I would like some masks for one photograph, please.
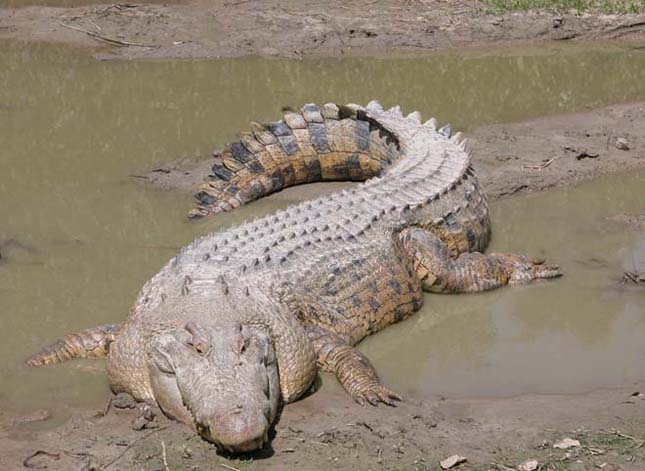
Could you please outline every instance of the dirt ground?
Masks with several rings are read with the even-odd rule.
[[[255,55],[300,58],[307,56],[336,56],[346,54],[363,54],[403,52],[420,53],[430,50],[546,40],[636,39],[645,37],[645,15],[560,14],[529,12],[494,14],[480,2],[469,0],[364,0],[348,2],[337,0],[322,2],[315,0],[195,0],[191,2],[163,4],[120,3],[72,8],[58,8],[34,6],[15,9],[0,9],[0,39],[56,42],[95,49],[95,55],[100,58],[213,58]]]
[[[440,470],[439,461],[456,453],[468,459],[457,470],[531,471],[528,460],[537,460],[538,470],[645,470],[645,382],[573,395],[532,395],[504,398],[453,398],[408,396],[399,407],[361,408],[336,388],[325,388],[284,409],[269,448],[241,459],[221,456],[188,429],[157,414],[151,422],[139,417],[137,409],[80,410],[64,425],[46,428],[49,411],[36,411],[24,417],[0,409],[0,470],[37,469],[62,470],[281,470],[285,469],[392,470]],[[262,1],[198,1],[164,5],[112,4],[73,8],[30,7],[0,10],[0,39],[59,42],[86,48],[98,58],[211,58],[256,55],[298,58],[314,55],[393,53],[544,40],[597,39],[644,39],[645,15],[552,14],[527,12],[492,15],[477,1]],[[610,173],[645,167],[645,101],[516,123],[485,126],[468,133],[475,166],[488,195],[494,199],[566,185]],[[143,174],[148,184],[177,191],[190,191],[207,173],[212,161],[207,155],[199,161],[178,161]],[[643,231],[642,215],[618,215],[610,222],[623,224],[626,230]],[[567,449],[553,448],[563,437],[578,440],[580,445]]]
[[[566,396],[525,396],[501,399],[450,399],[439,397],[422,398],[409,397],[398,407],[361,408],[342,393],[322,390],[284,409],[269,448],[249,456],[233,458],[218,455],[212,446],[200,439],[183,425],[171,422],[159,415],[142,429],[136,409],[119,409],[112,407],[106,416],[103,411],[84,411],[77,414],[65,425],[46,432],[33,432],[30,424],[20,423],[33,417],[20,418],[2,417],[2,422],[7,425],[0,429],[0,468],[4,470],[43,469],[77,471],[95,469],[118,470],[309,470],[329,468],[340,470],[439,470],[439,461],[455,454],[465,457],[467,462],[459,466],[459,470],[521,470],[520,464],[536,459],[540,470],[618,470],[641,471],[645,468],[645,451],[643,447],[645,423],[645,397],[639,392],[644,390],[645,382],[623,388]],[[553,448],[563,438],[577,439],[580,445],[567,449]]]

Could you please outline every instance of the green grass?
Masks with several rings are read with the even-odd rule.
[[[572,10],[580,12],[621,13],[640,13],[645,12],[645,0],[485,0],[483,1],[498,11],[533,10],[545,10],[561,12]]]

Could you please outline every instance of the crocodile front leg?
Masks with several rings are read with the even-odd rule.
[[[307,332],[314,345],[318,358],[318,364],[322,370],[335,373],[338,380],[350,396],[362,406],[367,402],[375,406],[380,402],[394,406],[396,401],[401,401],[402,397],[382,385],[374,368],[366,356],[348,344],[337,335],[315,326],[307,326]]]
[[[464,253],[456,257],[451,256],[449,249],[438,237],[426,230],[412,226],[401,231],[400,236],[403,246],[410,254],[414,261],[414,268],[422,282],[423,289],[427,291],[445,293],[474,292],[484,291],[515,283],[527,282],[532,280],[554,278],[562,275],[557,266],[544,264],[544,261],[530,259],[522,255],[510,254],[500,254]]]

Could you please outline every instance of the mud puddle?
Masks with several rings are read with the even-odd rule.
[[[0,241],[15,240],[2,254],[0,269],[0,311],[4,313],[0,338],[1,407],[29,411],[57,404],[52,423],[65,417],[69,407],[97,407],[105,398],[107,385],[101,362],[77,362],[50,369],[28,370],[21,361],[55,336],[90,326],[123,320],[140,287],[182,246],[201,234],[312,196],[312,190],[305,187],[247,207],[233,214],[191,225],[183,217],[192,203],[188,195],[151,190],[136,184],[135,171],[183,156],[203,155],[247,126],[248,119],[272,120],[281,106],[314,101],[365,102],[373,97],[449,121],[459,129],[645,97],[645,54],[624,47],[552,47],[459,54],[437,54],[425,58],[304,60],[298,61],[250,59],[198,62],[101,63],[64,48],[13,45],[0,49],[0,221]],[[501,394],[525,391],[561,390],[622,381],[642,373],[635,360],[643,357],[642,348],[632,348],[643,326],[636,295],[611,291],[611,275],[622,273],[621,261],[637,238],[618,232],[615,236],[597,229],[591,211],[621,212],[633,204],[639,181],[626,177],[598,190],[579,190],[589,197],[615,190],[611,204],[594,196],[592,205],[575,191],[501,203],[495,205],[494,249],[545,253],[562,264],[569,276],[556,284],[502,291],[481,296],[428,298],[424,314],[371,340],[364,347],[387,381],[400,383],[400,389],[465,394]],[[552,364],[566,354],[579,364],[593,354],[594,371]],[[419,369],[394,371],[403,357]],[[581,250],[575,257],[566,248]],[[598,268],[589,259],[603,260]],[[403,337],[409,352],[401,351]]]

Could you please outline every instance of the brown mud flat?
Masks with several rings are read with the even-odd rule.
[[[533,119],[517,123],[488,125],[466,133],[478,177],[490,199],[495,199],[567,185],[606,174],[633,170],[645,166],[645,102],[618,105],[582,112]],[[139,175],[141,180],[162,188],[193,192],[210,170],[214,160],[206,158],[193,160],[180,160]],[[314,197],[326,188],[335,189],[335,185],[321,185],[312,193],[312,185],[286,191],[295,192],[306,192],[307,196]]]
[[[343,470],[440,470],[439,461],[456,454],[466,457],[468,461],[455,469],[462,470],[515,470],[526,461],[537,460],[541,470],[645,470],[645,450],[643,446],[645,421],[645,384],[634,384],[629,387],[572,395],[530,395],[500,399],[458,399],[409,397],[397,407],[360,407],[343,393],[321,390],[285,408],[270,445],[260,452],[244,457],[228,457],[217,454],[213,446],[202,440],[186,427],[158,415],[142,429],[137,411],[111,408],[107,414],[102,411],[81,411],[63,426],[38,433],[17,418],[1,417],[6,426],[0,428],[0,467],[4,470],[41,469],[76,471],[94,469],[117,470],[296,470],[332,469]],[[581,445],[566,449],[553,448],[563,438],[577,439]]]
[[[237,1],[233,0],[195,1],[172,4],[118,3],[69,8],[38,6],[19,8],[0,8],[0,39],[55,42],[96,49],[96,56],[102,58],[211,58],[259,55],[298,58],[310,56],[338,56],[347,54],[420,53],[432,50],[549,40],[624,40],[645,38],[645,14],[614,15],[535,12],[491,13],[489,8],[480,2],[428,0],[421,1],[369,0],[355,2],[304,0]]]

